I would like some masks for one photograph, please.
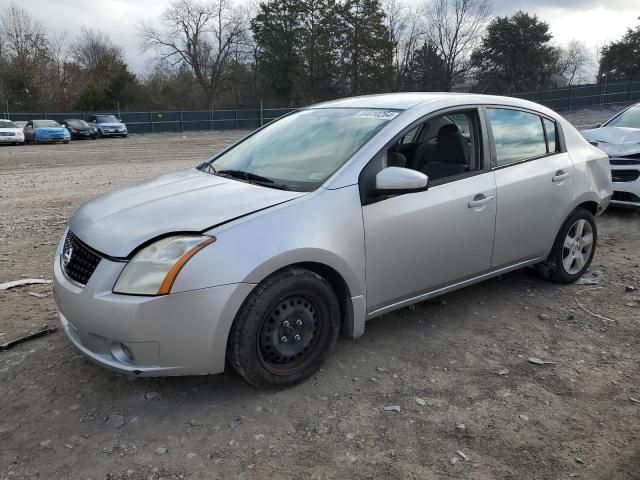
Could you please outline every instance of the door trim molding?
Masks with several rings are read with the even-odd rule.
[[[398,301],[382,307],[377,308],[367,314],[367,320],[371,319],[377,316],[432,298],[485,280],[498,275],[540,262],[545,257],[537,257],[523,261],[504,267],[488,271],[480,275],[435,289],[404,300]]]

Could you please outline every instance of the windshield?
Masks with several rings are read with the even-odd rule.
[[[361,147],[400,112],[389,110],[361,109],[343,109],[335,108],[302,110],[279,120],[253,135],[215,159],[211,165],[218,174],[243,172],[247,181],[251,181],[252,177],[263,177],[263,181],[281,185],[286,189],[301,191],[311,191],[319,186],[338,169]]]
[[[118,119],[115,116],[111,115],[107,115],[103,116],[97,116],[96,119],[97,123],[120,123]]]
[[[89,128],[89,127],[88,123],[83,120],[67,120],[67,125],[74,128]]]
[[[0,120],[0,128],[18,128],[16,124],[10,121],[6,120]]]
[[[640,129],[640,105],[636,105],[624,111],[604,125],[608,127],[618,127],[635,128]]]
[[[34,128],[58,128],[62,127],[58,123],[58,122],[51,120],[38,120],[33,122]]]

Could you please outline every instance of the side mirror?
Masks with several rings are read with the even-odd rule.
[[[375,189],[377,194],[384,195],[395,195],[423,191],[427,189],[428,181],[428,177],[424,174],[415,170],[399,167],[387,167],[379,172],[376,176]]]
[[[594,128],[600,128],[602,127],[602,123],[597,123]]]

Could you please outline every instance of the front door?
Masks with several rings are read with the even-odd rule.
[[[476,109],[450,112],[425,120],[413,139],[414,147],[403,151],[397,145],[392,147],[394,162],[406,155],[406,165],[427,174],[429,181],[429,190],[365,202],[363,208],[366,261],[366,288],[367,308],[369,313],[437,289],[478,275],[490,269],[496,214],[496,189],[494,175],[485,163],[480,119]]]

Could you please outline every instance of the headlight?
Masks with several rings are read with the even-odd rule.
[[[124,269],[117,281],[113,290],[116,293],[146,295],[164,295],[169,294],[177,275],[188,261],[203,248],[215,241],[215,237],[186,235],[178,235],[159,240],[146,247],[136,254]]]

